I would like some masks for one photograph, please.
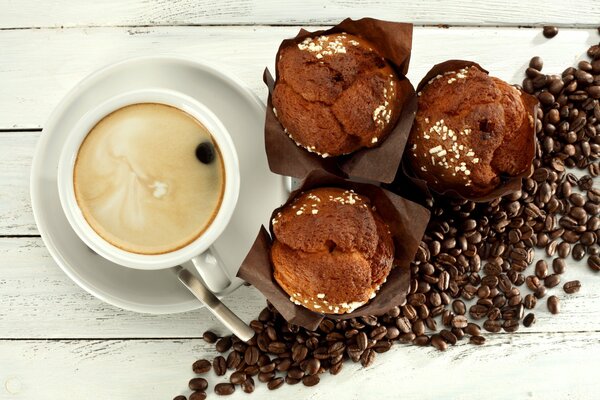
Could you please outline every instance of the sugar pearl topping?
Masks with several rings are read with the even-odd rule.
[[[359,42],[355,40],[347,40],[346,32],[328,36],[323,35],[315,37],[308,37],[296,45],[301,51],[307,51],[314,54],[315,58],[320,59],[326,56],[330,56],[336,54],[345,54],[347,51],[346,44],[353,46],[358,46]]]
[[[469,136],[472,131],[469,127],[464,127],[458,132],[448,127],[443,119],[441,119],[430,126],[423,131],[417,134],[416,139],[423,139],[425,143],[433,138],[437,138],[436,142],[443,141],[442,143],[427,150],[427,144],[423,145],[424,149],[419,150],[419,146],[415,143],[411,146],[413,157],[417,157],[421,150],[424,157],[428,157],[430,161],[431,166],[443,167],[446,173],[454,177],[461,176],[464,178],[466,187],[472,184],[470,167],[475,164],[479,163],[480,159],[476,155],[473,149],[466,145],[457,143],[460,136]],[[427,172],[427,166],[423,164],[420,171]],[[425,124],[429,124],[429,118],[424,119]],[[445,176],[445,173],[441,173],[440,176]]]

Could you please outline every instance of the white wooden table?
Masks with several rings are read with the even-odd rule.
[[[271,0],[212,1],[200,0],[104,0],[0,0],[0,399],[169,399],[186,391],[187,380],[192,377],[190,365],[197,358],[215,356],[214,350],[199,338],[205,329],[223,330],[210,314],[202,310],[178,315],[158,316],[134,314],[105,304],[75,286],[55,264],[40,240],[32,215],[29,196],[29,171],[34,147],[49,114],[64,94],[82,78],[104,64],[135,55],[164,54],[214,62],[242,78],[263,100],[267,94],[260,78],[263,67],[272,65],[279,41],[295,34],[299,26],[321,26],[336,23],[344,17],[370,16],[412,22],[416,25],[409,78],[416,84],[432,64],[450,58],[475,59],[497,76],[512,82],[520,82],[529,57],[540,54],[545,60],[544,71],[558,72],[581,57],[589,46],[599,42],[600,4],[597,0],[495,1],[473,0],[455,5],[437,0],[407,1],[352,0],[327,2],[306,0],[296,7]],[[365,370],[352,364],[336,377],[326,375],[317,387],[286,386],[271,394],[261,385],[252,398],[261,399],[273,394],[287,398],[324,398],[433,399],[523,398],[540,399],[598,399],[600,384],[600,278],[583,265],[569,265],[568,279],[581,279],[584,288],[576,295],[563,296],[563,313],[551,317],[542,305],[537,312],[538,324],[515,334],[488,335],[485,347],[460,344],[441,354],[430,348],[397,345]],[[265,301],[253,288],[243,287],[225,301],[247,321],[257,316]],[[548,23],[560,25],[560,34],[550,41],[542,37],[540,25]],[[240,390],[232,398],[246,398]]]

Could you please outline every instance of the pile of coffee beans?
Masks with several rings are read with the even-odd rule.
[[[523,180],[522,190],[488,203],[433,198],[428,205],[432,212],[432,218],[411,267],[412,278],[406,304],[391,309],[383,317],[368,316],[339,321],[324,319],[317,330],[312,331],[290,324],[269,304],[251,324],[256,334],[247,344],[234,336],[219,337],[210,331],[202,336],[222,354],[211,361],[198,359],[193,366],[194,373],[200,375],[212,370],[220,377],[229,374],[228,381],[213,386],[217,395],[229,395],[239,389],[247,393],[254,392],[256,379],[273,391],[285,384],[318,385],[321,373],[339,374],[346,360],[361,363],[365,368],[373,363],[377,354],[387,352],[394,343],[432,346],[442,351],[466,338],[474,345],[485,344],[484,332],[514,332],[535,323],[534,308],[542,301],[553,315],[560,312],[560,297],[547,294],[561,285],[566,294],[576,293],[581,287],[580,281],[566,281],[567,265],[564,259],[586,260],[592,271],[600,272],[600,190],[593,187],[593,177],[600,175],[600,44],[587,50],[592,61],[581,61],[576,68],[569,67],[560,75],[546,75],[541,72],[543,64],[539,57],[532,58],[522,88],[540,100],[536,124],[538,145],[531,176]],[[196,377],[189,382],[190,400],[205,399],[208,383],[204,378]],[[553,261],[535,260],[535,248],[542,249]],[[575,167],[588,173],[579,177],[568,171]]]

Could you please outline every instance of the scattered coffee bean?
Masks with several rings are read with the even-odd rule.
[[[194,378],[189,381],[189,385],[190,390],[197,391],[204,391],[206,390],[208,386],[208,382],[206,379],[202,378]]]
[[[249,377],[241,385],[242,390],[246,393],[251,393],[254,391],[255,387],[254,381],[253,378]]]
[[[214,371],[217,376],[221,376],[225,374],[227,370],[227,366],[225,358],[221,356],[217,356],[213,361],[212,367],[213,366]]]
[[[208,397],[207,396],[206,392],[202,391],[197,391],[195,392],[194,392],[190,395],[189,400],[204,400]]]
[[[560,275],[556,274],[551,274],[553,275],[550,275],[544,279],[544,285],[548,288],[553,288],[557,286],[560,282]]]
[[[592,270],[597,272],[600,271],[600,256],[598,255],[593,255],[589,257],[588,258],[588,265]]]
[[[483,345],[485,342],[485,337],[481,336],[471,336],[469,341],[471,344],[478,345]]]
[[[275,378],[268,382],[267,386],[269,390],[275,390],[279,388],[283,385],[284,381],[284,378],[280,377],[279,378]]]
[[[540,260],[536,263],[535,268],[535,272],[536,276],[540,279],[543,279],[548,276],[548,265],[546,261],[544,260]]]
[[[216,394],[221,396],[230,395],[234,393],[235,391],[235,387],[233,384],[229,383],[218,383],[217,385],[216,383],[214,390]]]
[[[320,379],[318,375],[309,375],[302,378],[302,383],[306,386],[313,386],[317,385],[320,381]]]
[[[218,340],[218,336],[214,333],[211,331],[205,331],[203,335],[203,339],[208,343],[214,343]]]
[[[218,352],[223,353],[227,351],[231,348],[232,344],[232,341],[231,337],[227,336],[218,340],[215,347]]]
[[[580,290],[581,286],[581,285],[580,281],[576,280],[572,281],[570,281],[565,283],[563,286],[565,293],[570,294],[576,293]]]
[[[237,372],[233,372],[230,377],[230,383],[231,383],[235,385],[240,385],[246,381],[247,379],[247,377],[245,373],[236,371]]]
[[[553,295],[548,298],[547,304],[549,311],[553,314],[558,314],[560,311],[560,303],[559,298]]]
[[[195,362],[192,367],[194,373],[199,374],[203,374],[211,370],[212,367],[211,362],[205,359],[202,359]]]
[[[186,397],[182,395],[179,395],[175,397],[174,396],[173,400],[187,400],[187,398]]]
[[[526,327],[529,327],[535,324],[536,320],[535,315],[532,313],[530,313],[526,315],[523,321],[523,325]]]
[[[554,26],[544,26],[543,29],[543,33],[544,37],[548,38],[552,38],[556,36],[558,33],[558,28]]]

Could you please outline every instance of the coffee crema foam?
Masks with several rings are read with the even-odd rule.
[[[202,124],[186,112],[166,105],[151,103],[141,103],[119,109],[102,119],[88,134],[80,147],[75,164],[73,179],[77,203],[89,225],[106,241],[126,251],[141,254],[160,254],[170,252],[185,246],[197,238],[210,226],[221,204],[225,183],[224,165],[219,150],[210,133]],[[203,164],[196,157],[195,151],[199,144],[207,141],[213,144],[216,158],[209,164]]]

